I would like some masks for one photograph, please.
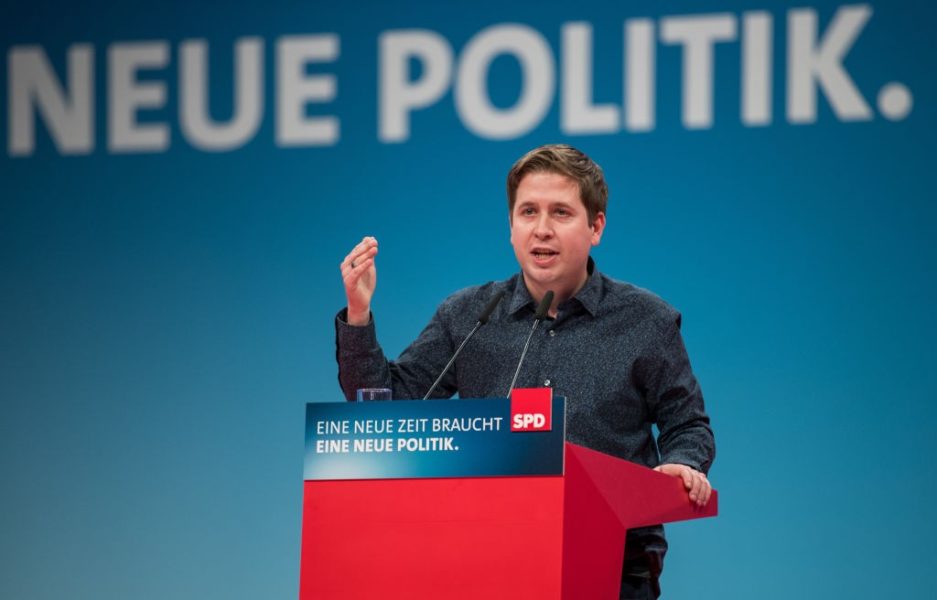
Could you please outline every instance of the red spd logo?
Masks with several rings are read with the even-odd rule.
[[[552,431],[552,388],[513,389],[511,396],[511,432]]]

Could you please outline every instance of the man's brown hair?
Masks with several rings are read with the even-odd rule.
[[[577,183],[582,201],[587,211],[590,225],[599,212],[606,213],[608,190],[602,169],[584,153],[566,144],[548,144],[532,150],[519,159],[512,167],[507,178],[507,188],[509,215],[513,218],[513,209],[515,205],[517,188],[524,177],[529,174],[542,172],[559,174],[567,177]]]

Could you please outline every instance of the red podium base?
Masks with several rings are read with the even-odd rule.
[[[564,476],[542,477],[467,478],[335,481],[305,481],[302,541],[300,600],[406,599],[411,600],[481,600],[617,599],[626,529],[654,524],[716,515],[716,492],[705,509],[695,509],[678,479],[582,447],[566,443]]]

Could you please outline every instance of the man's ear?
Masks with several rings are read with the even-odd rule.
[[[606,223],[606,218],[604,212],[597,212],[590,227],[593,231],[592,235],[591,244],[593,246],[599,245]]]

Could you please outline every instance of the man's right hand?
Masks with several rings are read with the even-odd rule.
[[[367,325],[370,319],[370,303],[376,287],[377,276],[375,262],[375,257],[378,251],[377,240],[373,237],[365,237],[344,259],[340,265],[347,299],[347,321],[349,325],[360,326]]]

